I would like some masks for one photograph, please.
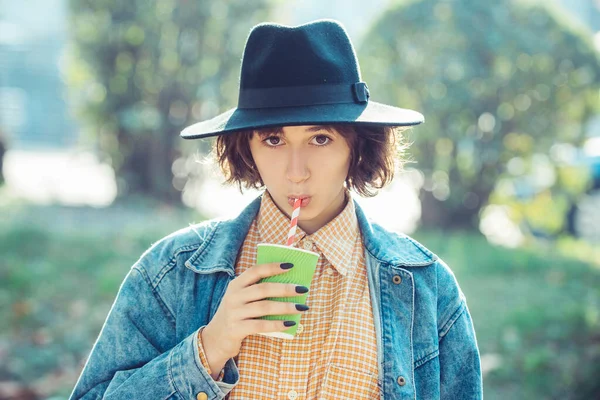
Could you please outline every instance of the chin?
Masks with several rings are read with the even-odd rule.
[[[309,220],[313,218],[314,216],[318,214],[318,206],[315,204],[311,202],[307,207],[301,207],[300,209],[299,220]]]

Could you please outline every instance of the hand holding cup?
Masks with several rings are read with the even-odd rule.
[[[296,324],[296,321],[278,320],[265,320],[259,318],[271,315],[297,315],[309,308],[302,304],[297,307],[295,303],[267,300],[267,298],[286,298],[295,297],[308,292],[308,287],[291,283],[259,282],[263,279],[288,273],[294,269],[292,264],[286,263],[272,262],[254,266],[248,269],[231,281],[213,318],[201,333],[204,350],[212,371],[221,371],[227,360],[238,355],[241,347],[242,341],[251,334],[271,332],[281,332]]]

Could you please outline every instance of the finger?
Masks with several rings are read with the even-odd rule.
[[[284,331],[295,325],[295,321],[287,321],[289,326],[284,325],[286,321],[276,320],[248,319],[244,321],[244,329],[248,334],[248,335],[252,334],[274,332],[279,332]]]
[[[264,282],[262,283],[258,283],[248,287],[240,291],[240,300],[246,303],[248,303],[272,297],[291,297],[300,295],[308,292],[309,288],[300,285],[271,282]]]
[[[264,278],[280,274],[287,272],[291,268],[284,268],[290,265],[289,263],[268,263],[253,266],[245,271],[232,281],[236,286],[238,288],[243,288],[254,284]]]
[[[240,313],[240,317],[243,319],[251,319],[258,318],[269,315],[277,315],[300,314],[308,310],[308,306],[291,302],[286,302],[267,300],[255,302],[246,305]]]

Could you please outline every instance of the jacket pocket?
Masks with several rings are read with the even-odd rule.
[[[367,399],[371,400],[377,398],[379,393],[378,384],[378,377],[374,375],[352,369],[344,368],[331,364],[327,368],[321,391],[319,398],[328,399],[339,399],[343,398],[362,399]]]
[[[439,349],[436,349],[422,357],[415,362],[414,377],[416,396],[419,399],[440,399],[440,370]]]
[[[430,361],[438,357],[439,355],[439,349],[435,349],[425,356],[422,357],[414,362],[414,368],[416,369],[420,367]]]

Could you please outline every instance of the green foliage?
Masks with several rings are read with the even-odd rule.
[[[487,201],[499,177],[512,173],[525,176],[538,161],[536,154],[547,154],[555,142],[580,144],[584,133],[583,125],[590,115],[598,111],[598,91],[600,80],[600,61],[591,40],[591,33],[572,26],[554,9],[539,3],[528,5],[515,1],[482,2],[475,0],[422,0],[401,3],[386,11],[374,24],[359,51],[364,79],[369,85],[377,100],[422,111],[426,120],[425,124],[414,129],[412,155],[425,175],[425,185],[422,194],[424,209],[437,211],[423,214],[423,223],[427,226],[476,226],[478,211]],[[507,171],[506,165],[512,159],[525,166]]]
[[[137,203],[125,207],[103,210],[54,207],[33,207],[29,206],[1,207],[0,232],[0,301],[0,321],[0,351],[3,361],[0,365],[0,381],[17,381],[30,388],[43,397],[54,395],[68,396],[116,296],[120,284],[130,268],[139,257],[154,241],[201,218],[193,212],[169,208],[159,208]]]
[[[216,115],[220,108],[235,104],[240,55],[248,31],[256,21],[266,19],[267,1],[240,2],[229,0],[215,1],[135,0],[130,1],[102,0],[70,0],[72,49],[66,80],[70,86],[73,103],[79,106],[78,115],[87,122],[89,139],[108,157],[119,178],[119,196],[135,193],[150,195],[160,199],[179,202],[178,193],[172,189],[182,190],[185,184],[183,176],[173,181],[172,164],[183,153],[189,153],[191,145],[184,146],[178,135],[183,127],[196,121]]]

